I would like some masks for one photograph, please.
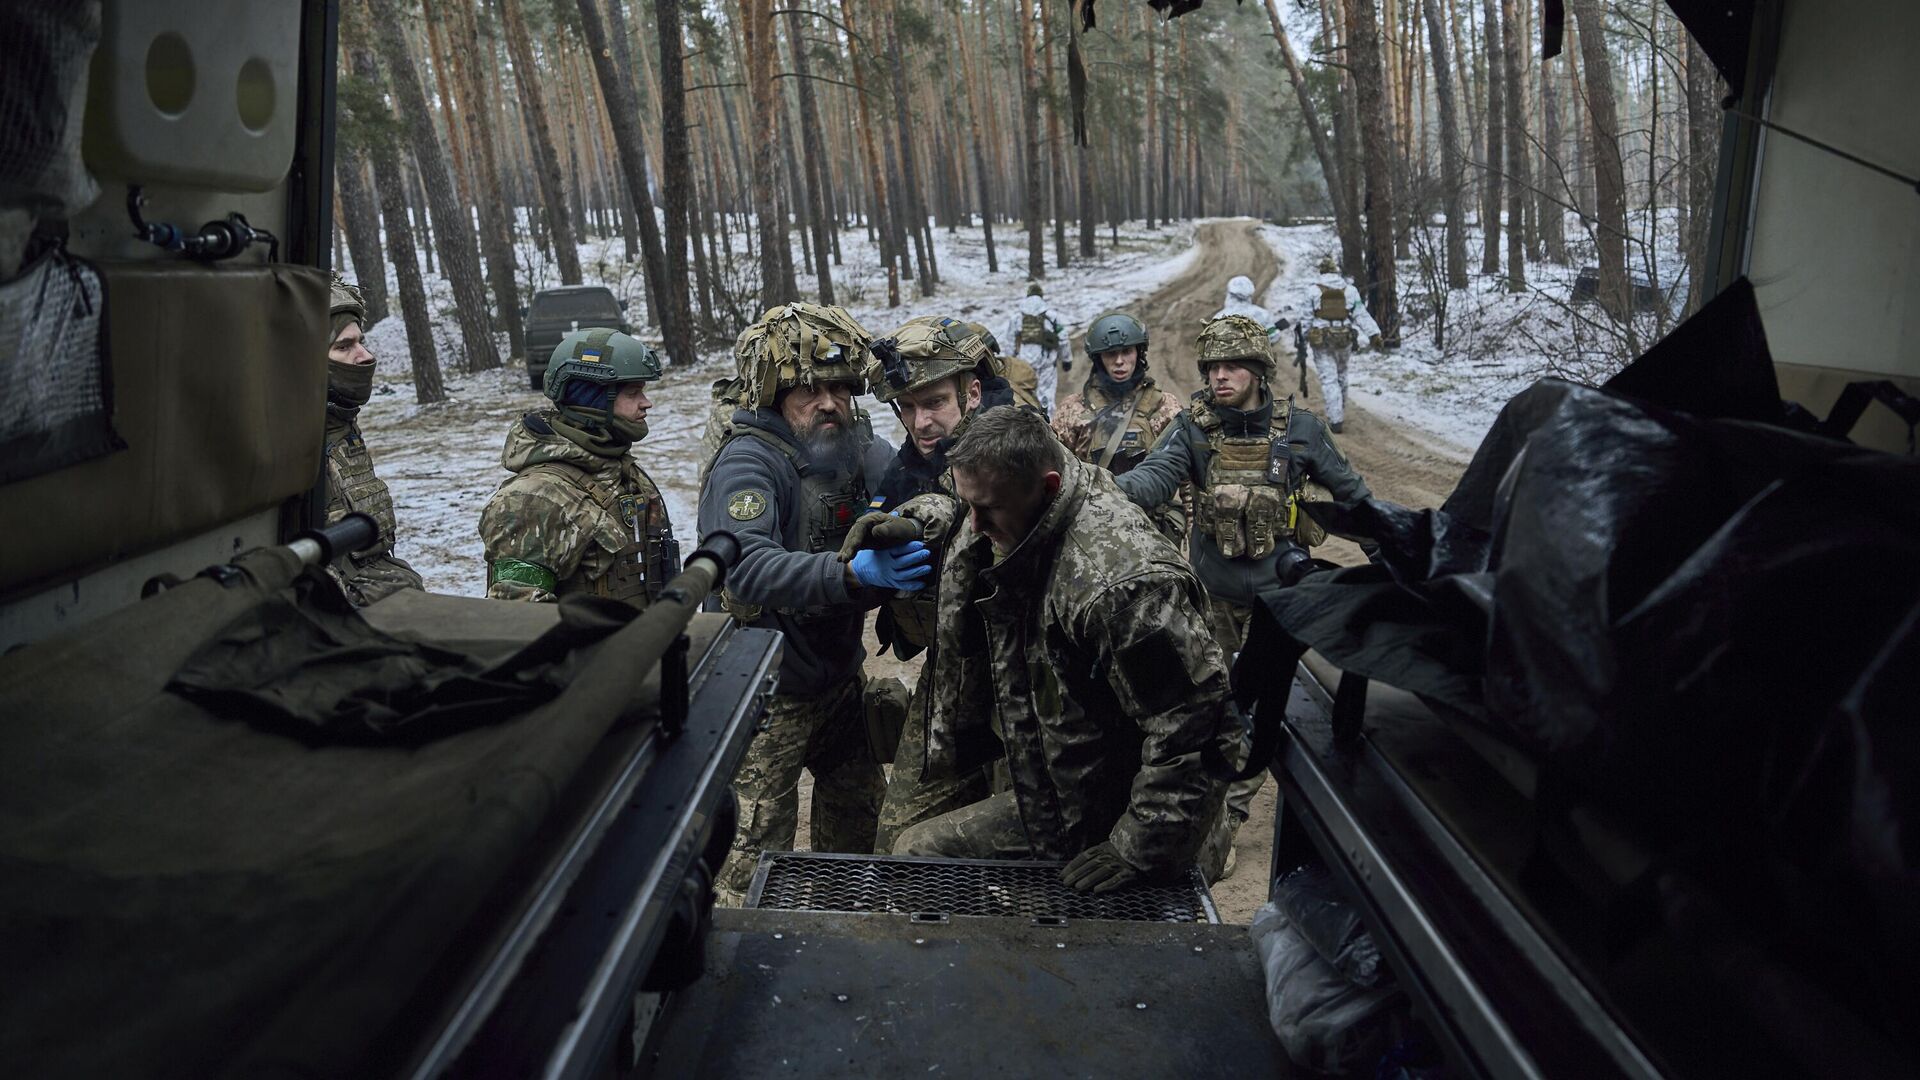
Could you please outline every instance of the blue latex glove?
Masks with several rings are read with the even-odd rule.
[[[923,588],[927,577],[932,573],[932,553],[921,540],[913,540],[891,548],[862,550],[855,555],[849,565],[855,577],[865,586],[911,592]]]

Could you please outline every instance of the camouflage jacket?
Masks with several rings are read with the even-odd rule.
[[[325,444],[328,500],[324,523],[332,526],[354,511],[371,515],[381,531],[382,544],[367,552],[341,556],[329,569],[355,604],[362,607],[404,588],[423,589],[419,574],[393,554],[397,524],[391,494],[386,484],[375,475],[372,458],[355,420],[329,411],[325,429]]]
[[[1153,875],[1169,874],[1189,865],[1222,795],[1201,764],[1202,746],[1227,734],[1227,666],[1205,620],[1205,595],[1178,553],[1127,500],[1106,472],[1069,460],[1060,491],[1025,542],[996,564],[990,545],[966,519],[957,524],[940,577],[936,648],[929,658],[930,687],[915,721],[925,723],[933,775],[955,775],[1005,751],[1025,830],[1037,857],[1063,860],[1107,839],[1131,865]]]
[[[1161,434],[1182,412],[1182,404],[1176,395],[1158,389],[1150,375],[1145,377],[1124,402],[1110,396],[1096,378],[1090,376],[1081,393],[1069,396],[1058,402],[1052,422],[1055,433],[1069,450],[1084,461],[1096,461],[1103,454],[1115,420],[1125,423],[1128,430],[1116,453],[1143,456]]]
[[[678,568],[666,507],[656,486],[628,452],[618,457],[601,456],[583,447],[550,426],[551,410],[526,414],[509,428],[501,464],[513,474],[495,492],[481,514],[479,533],[484,545],[490,599],[549,601],[572,591],[593,592],[644,605],[649,585],[658,589]]]

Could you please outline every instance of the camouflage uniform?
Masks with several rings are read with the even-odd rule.
[[[1105,841],[1134,869],[1161,878],[1191,864],[1222,794],[1201,763],[1202,747],[1225,736],[1227,675],[1222,656],[1205,626],[1204,594],[1177,552],[1124,497],[1108,473],[1069,459],[1057,494],[1025,541],[999,561],[968,519],[959,525],[941,574],[937,649],[928,662],[930,688],[920,720],[926,727],[928,770],[950,776],[1005,753],[1012,791],[915,825],[895,847],[905,854],[962,857],[1027,855],[1063,861]]]
[[[1370,494],[1317,416],[1267,392],[1266,381],[1274,367],[1265,326],[1235,314],[1211,321],[1201,335],[1199,362],[1204,375],[1207,364],[1228,359],[1259,367],[1258,406],[1241,411],[1216,404],[1210,391],[1201,389],[1146,459],[1116,482],[1140,506],[1160,505],[1184,484],[1192,484],[1196,509],[1188,546],[1193,568],[1210,595],[1210,622],[1221,651],[1230,659],[1244,641],[1250,611],[1260,591],[1278,586],[1276,560],[1290,543],[1309,548],[1326,535],[1299,508],[1311,482],[1324,487],[1341,503],[1357,502]],[[1244,821],[1265,774],[1233,785],[1226,798],[1229,829]]]
[[[666,508],[658,488],[623,445],[617,456],[569,437],[568,426],[554,409],[526,414],[509,428],[501,463],[510,473],[483,510],[479,528],[488,569],[487,595],[493,599],[549,602],[578,591],[627,601],[641,608],[678,571],[678,554]]]
[[[796,436],[778,410],[780,392],[798,385],[840,381],[862,386],[871,336],[843,309],[796,302],[773,308],[746,330],[735,345],[740,384],[728,392],[741,406],[730,416],[701,493],[700,530],[727,529],[739,538],[743,552],[722,593],[726,608],[739,621],[785,634],[778,691],[733,783],[741,821],[715,889],[722,902],[738,904],[745,896],[762,850],[791,850],[797,829],[799,777],[803,769],[814,774],[814,849],[870,852],[885,781],[867,739],[862,686],[864,612],[881,599],[872,589],[850,589],[837,551],[857,516],[870,503],[869,478],[882,473],[893,448],[858,421],[832,458],[819,457]]]
[[[422,577],[394,553],[397,526],[392,497],[386,484],[376,476],[370,454],[355,420],[330,406],[325,430],[328,495],[325,523],[333,526],[351,512],[370,514],[378,524],[383,544],[374,550],[343,556],[330,570],[356,605],[365,606],[405,588],[423,589]]]
[[[1016,402],[1001,369],[993,337],[983,326],[924,317],[911,320],[882,345],[876,345],[876,354],[896,350],[905,366],[896,368],[892,382],[878,354],[869,368],[869,381],[883,401],[890,403],[899,393],[971,371],[983,386],[978,410]],[[907,827],[986,798],[991,789],[990,769],[982,766],[951,777],[929,775],[925,769],[924,725],[905,723],[892,759],[893,769],[880,814],[875,850],[888,853]],[[927,458],[909,437],[884,475],[874,507],[922,521],[924,542],[939,553],[960,510],[942,450]],[[880,645],[905,660],[932,646],[938,587],[891,597],[875,623]],[[909,718],[924,712],[927,684],[924,664],[907,707]],[[942,445],[958,440],[974,413],[967,414]]]
[[[1141,458],[1181,413],[1180,400],[1173,394],[1158,389],[1152,377],[1144,374],[1124,397],[1113,395],[1097,374],[1090,376],[1082,391],[1061,401],[1052,420],[1053,429],[1067,449],[1083,460],[1104,465],[1116,473],[1123,473]],[[1177,545],[1183,541],[1188,523],[1183,492],[1148,512],[1157,528]],[[1117,425],[1126,425],[1113,454],[1107,452]]]
[[[327,568],[356,606],[366,606],[404,588],[423,589],[422,578],[404,561],[394,555],[398,525],[389,488],[375,474],[372,458],[355,418],[371,392],[374,363],[370,353],[365,364],[338,361],[332,358],[332,346],[348,328],[365,322],[364,302],[358,289],[335,276],[331,287],[328,380],[324,448],[327,490],[325,525],[334,525],[352,512],[371,515],[380,530],[381,544],[370,551],[341,555]]]

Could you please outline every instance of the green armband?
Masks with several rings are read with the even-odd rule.
[[[551,592],[556,591],[557,579],[551,571],[536,564],[508,557],[496,560],[492,568],[494,582],[512,582]]]

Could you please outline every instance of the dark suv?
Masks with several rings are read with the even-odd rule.
[[[616,299],[608,287],[583,285],[548,289],[537,292],[523,313],[525,320],[526,363],[531,386],[536,390],[543,390],[546,371],[552,351],[569,331],[584,327],[612,327],[624,333],[630,332],[624,313],[627,303]]]

